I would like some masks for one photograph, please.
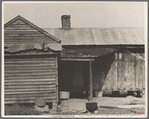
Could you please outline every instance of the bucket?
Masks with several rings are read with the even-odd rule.
[[[87,103],[86,104],[86,108],[88,111],[93,113],[94,111],[98,109],[97,104],[97,102],[89,102]]]
[[[60,99],[69,99],[70,96],[70,92],[64,91],[60,91]]]

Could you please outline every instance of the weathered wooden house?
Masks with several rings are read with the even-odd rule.
[[[60,40],[46,32],[20,16],[18,16],[13,19],[4,25],[4,52],[5,50],[4,57],[4,71],[5,77],[4,81],[5,87],[4,85],[5,97],[5,103],[33,103],[35,99],[36,98],[41,97],[45,98],[47,102],[58,102],[58,61],[59,53],[62,49],[61,43]]]
[[[135,91],[139,94],[145,87],[145,63],[144,48],[145,44],[144,35],[144,28],[70,28],[70,16],[65,14],[62,18],[62,28],[47,28],[43,30],[39,28],[23,18],[19,16],[15,18],[9,22],[5,24],[5,32],[4,36],[5,48],[5,103],[11,103],[15,102],[22,103],[26,102],[28,103],[34,101],[35,97],[45,97],[46,100],[50,102],[58,102],[59,96],[59,91],[69,91],[73,98],[75,93],[80,94],[76,96],[80,98],[86,93],[85,98],[92,98],[95,91],[96,95],[101,91],[108,94],[116,93],[125,94],[131,91]]]
[[[101,91],[107,94],[118,93],[122,94],[126,94],[130,91],[136,91],[140,96],[140,92],[145,88],[145,71],[144,48],[145,43],[144,36],[144,29],[142,28],[83,28],[71,28],[70,15],[65,15],[61,17],[62,23],[62,28],[57,29],[53,29],[49,28],[43,30],[49,31],[48,32],[61,40],[63,49],[61,53],[61,57],[59,65],[59,90],[66,90],[72,92],[83,93],[83,91],[89,91],[93,90],[93,92],[97,94]],[[90,97],[94,94],[90,93]]]

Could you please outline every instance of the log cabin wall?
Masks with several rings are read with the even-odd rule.
[[[137,56],[143,57],[144,59],[144,54],[143,52],[133,53],[120,52],[116,53],[112,53],[105,56],[99,57],[93,64],[93,87],[94,91],[103,91],[107,93],[112,93],[112,91],[120,91],[120,93],[127,93],[127,91],[142,91],[145,87],[145,61]]]
[[[6,56],[5,59],[5,104],[12,103],[33,103],[36,97],[37,98],[43,98],[47,101],[45,102],[56,102],[58,101],[58,97],[57,92],[58,94],[58,90],[56,87],[58,84],[57,59],[57,57],[53,57],[49,56],[45,55],[47,56],[15,56]]]

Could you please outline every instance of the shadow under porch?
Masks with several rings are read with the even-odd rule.
[[[59,61],[59,91],[66,91],[70,92],[70,98],[82,98],[89,99],[90,97],[94,97],[98,95],[95,93],[102,91],[103,87],[105,84],[106,78],[108,74],[115,57],[114,53],[109,53],[109,54],[94,58],[94,60],[90,61],[84,61],[88,59],[85,59],[81,61]],[[92,94],[89,93],[91,92]]]
[[[88,98],[89,94],[90,93],[88,93],[90,89],[89,86],[89,62],[85,61],[60,61],[59,66],[59,91],[66,91],[70,92],[70,98]]]

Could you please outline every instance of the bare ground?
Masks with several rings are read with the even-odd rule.
[[[97,110],[93,113],[88,112],[86,109],[86,103],[89,102],[87,99],[69,99],[67,103],[68,103],[69,107],[69,110],[59,110],[57,111],[49,110],[49,112],[42,113],[38,112],[36,112],[33,108],[34,105],[5,105],[5,115],[54,115],[52,116],[57,115],[131,115],[129,114],[136,115],[140,115],[145,114],[145,97],[139,98],[134,97],[130,96],[126,97],[120,98],[100,97],[102,98],[95,98],[91,101],[96,102],[97,102],[98,106],[98,110]]]
[[[73,111],[59,112],[50,112],[47,114],[52,115],[128,115],[132,114],[135,115],[139,115],[138,111],[139,112],[143,112],[144,115],[145,111],[145,108],[134,108],[130,109],[116,108],[104,107],[100,107],[98,110],[93,113],[91,113],[87,111]]]
[[[97,110],[93,113],[88,112],[86,109],[86,105],[85,105],[88,100],[86,99],[69,99],[68,101],[69,107],[69,111],[65,110],[55,112],[50,110],[49,115],[131,115],[129,114],[138,115],[145,114],[145,97],[139,98],[138,98],[131,96],[126,96],[128,97],[116,98],[105,97],[99,98],[95,98],[91,101],[93,102],[97,102],[98,104],[98,110]]]

